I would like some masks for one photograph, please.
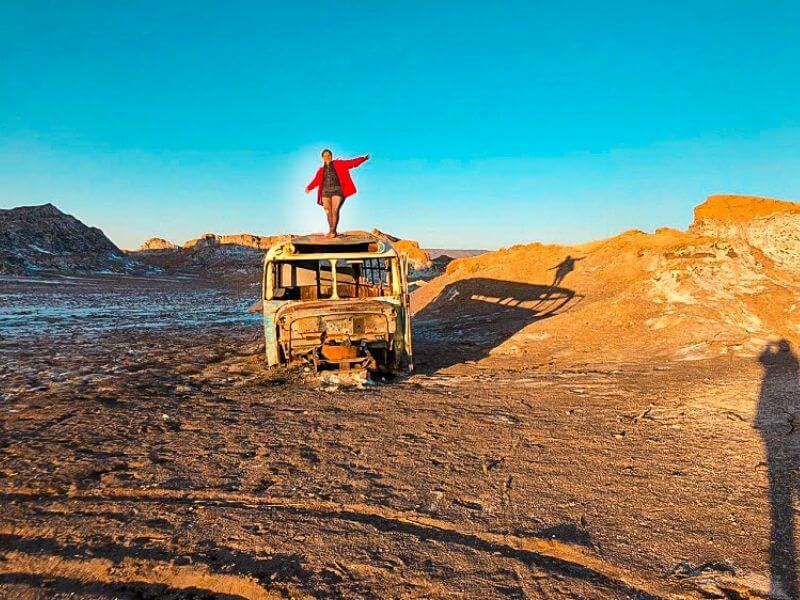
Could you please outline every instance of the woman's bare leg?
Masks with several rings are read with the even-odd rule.
[[[329,229],[328,237],[335,237],[335,227],[333,219],[332,204],[332,197],[323,197],[321,198],[323,205],[325,211]]]
[[[344,202],[344,198],[340,196],[332,196],[331,201],[331,231],[334,237],[338,235],[337,230],[339,222],[340,216],[340,210]]]

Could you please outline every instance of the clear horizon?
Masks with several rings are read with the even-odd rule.
[[[652,4],[629,2],[578,2],[568,12],[548,2],[507,2],[491,7],[461,3],[352,4],[306,3],[302,8],[243,2],[235,7],[212,2],[122,5],[82,2],[58,5],[10,0],[0,10],[0,208],[49,203],[104,231],[119,247],[134,248],[151,236],[180,243],[207,232],[269,234],[323,230],[324,218],[313,197],[303,193],[326,146],[342,157],[371,153],[373,159],[352,173],[360,192],[344,205],[342,229],[380,229],[434,248],[494,248],[529,242],[580,243],[634,228],[650,231],[663,226],[685,228],[692,219],[692,209],[712,193],[735,193],[800,201],[800,3],[725,2]]]

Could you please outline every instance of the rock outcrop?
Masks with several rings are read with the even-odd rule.
[[[51,204],[35,206],[26,206],[9,209],[0,209],[0,274],[29,275],[46,271],[60,271],[85,273],[94,272],[107,272],[122,273],[134,271],[138,265],[107,238],[100,229],[87,226],[73,216],[65,214]]]
[[[235,245],[266,250],[281,236],[262,236],[247,234],[220,235],[212,233],[207,233],[197,238],[189,240],[183,244],[183,249],[190,249],[199,246],[207,246]]]
[[[145,241],[137,250],[138,252],[149,251],[153,251],[174,250],[178,248],[177,245],[163,238],[158,237],[154,237]]]
[[[396,250],[400,253],[407,253],[410,268],[419,271],[431,268],[432,262],[427,252],[420,247],[418,242],[410,240],[401,239],[393,244]]]
[[[746,196],[730,196],[713,196],[695,209],[695,219],[689,230],[693,234],[739,240],[761,251],[774,263],[788,269],[800,269],[800,204],[786,201]]]
[[[196,274],[213,278],[226,277],[238,277],[254,280],[259,277],[265,252],[280,236],[260,236],[248,234],[222,235],[207,233],[199,237],[187,241],[181,247],[160,238],[151,238],[136,251],[129,253],[143,263],[168,272],[179,272]]]
[[[421,248],[418,242],[411,240],[402,239],[386,233],[377,229],[373,229],[372,234],[389,240],[397,251],[408,255],[410,269],[419,273],[425,273],[431,270],[433,266],[430,256],[427,252]]]
[[[694,208],[694,220],[696,224],[708,220],[729,223],[741,223],[757,218],[782,213],[800,213],[800,204],[793,202],[775,199],[744,195],[710,195],[705,202]]]

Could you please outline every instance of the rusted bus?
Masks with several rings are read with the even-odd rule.
[[[413,363],[408,285],[408,257],[397,253],[388,239],[361,232],[350,232],[332,240],[320,236],[288,237],[271,247],[265,256],[262,286],[262,306],[267,362],[272,365],[308,362],[317,368],[334,367],[344,368],[363,367],[375,370],[413,370]]]

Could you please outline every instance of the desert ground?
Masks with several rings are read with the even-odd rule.
[[[642,353],[620,361],[620,352],[555,353],[549,336],[542,352],[509,352],[510,341],[559,320],[580,297],[566,272],[557,286],[525,290],[520,302],[546,303],[533,318],[513,302],[480,302],[493,310],[442,309],[433,302],[419,307],[415,319],[416,370],[412,375],[353,388],[322,383],[302,371],[264,368],[259,317],[245,312],[259,293],[257,287],[204,282],[194,278],[105,276],[2,279],[0,296],[0,598],[736,598],[797,596],[792,496],[798,473],[797,359],[790,342],[767,342],[757,352],[664,356]],[[414,295],[453,298],[446,282],[422,284]],[[494,294],[472,290],[469,298],[490,299]]]

